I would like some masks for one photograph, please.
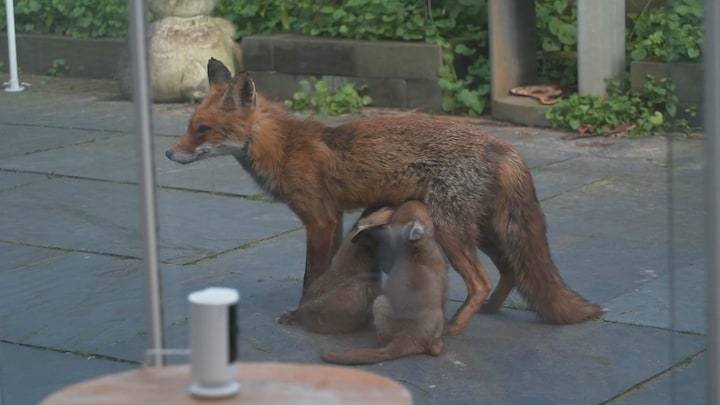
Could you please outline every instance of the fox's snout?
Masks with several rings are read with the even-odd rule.
[[[166,150],[165,155],[168,159],[178,163],[185,164],[191,163],[197,160],[198,158],[195,154],[180,153],[174,152],[174,148],[169,148],[171,149]]]

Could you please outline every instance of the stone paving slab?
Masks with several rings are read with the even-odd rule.
[[[137,161],[135,157],[136,137],[133,133],[117,134],[112,137],[42,152],[40,156],[26,155],[15,153],[16,157],[9,157],[0,160],[0,168],[8,170],[17,170],[33,172],[51,173],[59,175],[127,183],[137,183]],[[202,161],[189,165],[181,165],[166,158],[163,152],[174,143],[177,138],[164,136],[155,136],[156,179],[158,186],[189,189],[218,193],[251,196],[257,196],[261,191],[252,179],[232,157],[217,158],[210,161]],[[37,139],[37,143],[44,144],[48,141],[33,135],[27,139]],[[95,136],[99,133],[86,131],[68,131],[73,134],[81,132]],[[56,135],[57,129],[39,129]]]
[[[19,157],[28,159],[27,155],[42,151],[57,149],[70,145],[83,143],[106,138],[113,135],[113,133],[82,130],[50,128],[16,125],[4,125],[0,124],[0,139],[8,140],[0,152],[0,164],[7,159],[11,159]]]
[[[116,258],[103,255],[78,253],[0,243],[10,260],[0,273],[0,281],[4,292],[0,297],[0,340],[59,349],[75,352],[102,354],[140,362],[147,343],[145,309],[144,267],[141,260]],[[162,287],[164,291],[165,327],[169,329],[181,327],[183,338],[187,333],[186,326],[187,308],[185,299],[189,292],[212,285],[226,285],[233,282],[227,271],[202,270],[194,267],[163,264],[161,268]],[[139,340],[143,344],[132,351],[118,351],[113,349],[129,340]],[[17,303],[22,303],[22,310],[18,310]]]
[[[22,346],[0,342],[0,363],[12,365],[12,367],[3,368],[0,378],[0,402],[4,405],[21,405],[36,404],[49,395],[69,385],[106,374],[123,372],[138,367],[137,365],[97,358]]]
[[[687,331],[702,334],[706,334],[706,305],[705,264],[702,262],[695,265],[676,268],[672,274],[659,277],[640,286],[625,294],[605,303],[610,310],[604,319],[631,324],[639,324],[674,330]]]
[[[44,179],[48,178],[44,175],[27,174],[23,173],[5,172],[0,172],[0,192],[18,187],[38,181],[46,180]]]
[[[704,353],[691,360],[690,364],[681,366],[646,383],[609,403],[615,405],[677,404],[698,405],[703,405],[707,404],[705,392],[706,386],[705,375],[707,355]]]
[[[41,126],[57,128],[74,128],[102,130],[117,132],[131,132],[135,131],[134,110],[131,104],[125,101],[108,100],[91,94],[82,95],[25,91],[20,98],[4,93],[0,99],[2,106],[0,110],[0,122],[7,123],[34,126]],[[168,135],[181,135],[187,127],[187,121],[194,108],[190,105],[176,105],[162,104],[153,106],[153,126],[154,132]]]
[[[136,257],[141,257],[141,245],[138,189],[135,185],[58,178],[30,184],[4,195],[0,205],[5,215],[0,216],[0,229],[4,230],[0,239],[28,244]],[[160,233],[160,254],[162,260],[178,263],[185,263],[218,253],[301,226],[299,220],[284,205],[199,193],[188,193],[162,189],[157,192]]]
[[[98,98],[92,94],[78,95],[55,93],[41,93],[29,92],[19,97],[12,97],[12,100],[3,101],[3,110],[0,114],[0,122],[18,124],[64,128],[93,129],[126,132],[133,130],[134,116],[131,104],[126,102],[97,102]]]

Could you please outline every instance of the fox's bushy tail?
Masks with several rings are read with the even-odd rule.
[[[600,316],[605,312],[603,308],[590,302],[567,286],[561,277],[551,257],[547,241],[545,217],[537,198],[530,173],[518,156],[516,161],[506,162],[504,169],[513,172],[508,178],[515,179],[514,184],[506,184],[506,200],[500,205],[504,210],[498,217],[502,231],[500,235],[502,248],[501,259],[506,267],[503,271],[512,271],[516,288],[520,294],[543,321],[555,324],[572,324]]]

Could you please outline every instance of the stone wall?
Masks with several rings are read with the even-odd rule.
[[[331,89],[335,89],[349,82],[368,86],[367,93],[373,100],[372,106],[415,108],[427,111],[440,111],[442,101],[441,90],[438,84],[438,71],[442,62],[441,50],[437,45],[392,41],[370,41],[305,37],[287,34],[275,35],[246,37],[242,40],[243,68],[251,73],[257,84],[258,90],[274,100],[279,101],[292,98],[293,93],[300,89],[299,81],[313,76],[328,82]]]
[[[21,72],[20,77],[22,81],[22,73],[47,75],[55,60],[63,60],[68,70],[62,75],[102,79],[111,79],[116,78],[120,54],[126,53],[128,43],[123,39],[102,38],[98,39],[77,39],[51,35],[23,34],[16,34],[16,42],[18,65]],[[0,38],[0,58],[4,63],[3,70],[7,68],[8,43],[6,35],[2,34]]]

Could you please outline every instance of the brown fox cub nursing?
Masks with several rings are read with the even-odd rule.
[[[307,288],[297,309],[283,314],[278,318],[278,322],[283,324],[300,325],[313,332],[331,334],[352,332],[366,325],[372,318],[371,307],[381,288],[380,283],[381,277],[378,256],[378,243],[365,230],[388,222],[392,211],[385,209],[375,210],[368,209],[361,216],[344,239],[331,261],[329,269],[319,277]]]
[[[545,218],[537,198],[531,175],[518,153],[508,144],[472,126],[429,117],[407,116],[360,120],[331,128],[313,119],[297,120],[288,115],[280,105],[269,102],[256,93],[255,84],[247,73],[238,73],[235,78],[221,62],[211,59],[207,65],[211,92],[191,117],[187,131],[166,154],[169,159],[185,164],[214,156],[232,155],[265,191],[295,212],[306,227],[307,246],[304,283],[304,292],[327,268],[342,239],[342,210],[381,205],[398,206],[409,200],[419,200],[427,205],[434,222],[435,237],[452,266],[462,277],[467,287],[467,297],[450,322],[446,333],[453,335],[460,333],[478,310],[493,312],[500,308],[514,286],[544,321],[561,324],[579,322],[602,314],[601,308],[592,304],[566,286],[553,263],[547,242]],[[499,284],[488,298],[492,285],[476,253],[476,247],[487,254],[501,273]]]
[[[440,249],[433,237],[433,223],[426,206],[418,201],[410,201],[398,207],[389,219],[374,221],[375,225],[361,230],[379,242],[380,269],[388,275],[380,294],[373,303],[373,317],[376,335],[380,348],[362,348],[342,352],[327,350],[323,352],[323,359],[330,362],[344,364],[364,364],[380,362],[414,354],[440,355],[443,345],[442,337],[445,324],[445,304],[447,293],[447,265]],[[370,215],[368,219],[383,212],[379,211]]]

